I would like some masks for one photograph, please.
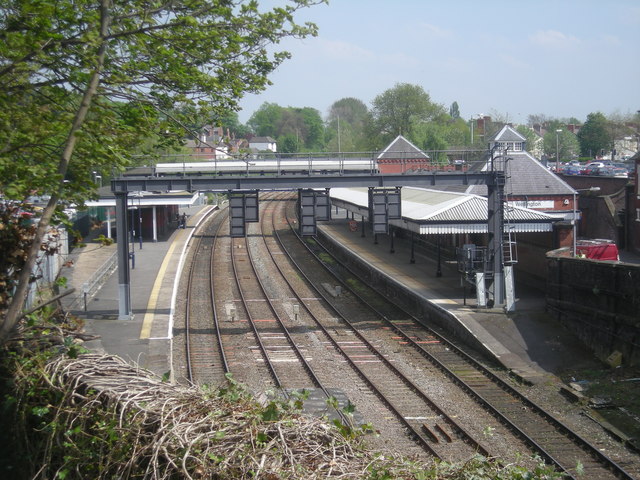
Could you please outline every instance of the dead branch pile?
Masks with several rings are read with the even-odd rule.
[[[204,394],[200,388],[178,386],[162,382],[150,372],[133,367],[118,357],[93,354],[85,354],[76,359],[60,357],[49,364],[47,370],[51,388],[58,390],[61,400],[56,409],[58,417],[54,423],[65,425],[61,438],[51,440],[52,449],[63,440],[66,449],[63,464],[54,467],[45,459],[39,476],[52,478],[56,472],[65,472],[71,477],[163,479],[176,478],[261,478],[271,480],[289,478],[365,478],[371,475],[371,468],[385,464],[391,459],[359,449],[359,442],[346,441],[335,428],[322,421],[295,415],[284,415],[274,421],[265,421],[260,414],[262,408],[248,398],[234,399]],[[90,445],[93,465],[88,465],[80,451]]]

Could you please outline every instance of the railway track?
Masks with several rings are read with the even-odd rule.
[[[222,343],[222,337],[213,301],[214,278],[213,273],[213,257],[212,253],[215,249],[217,237],[213,232],[217,231],[224,222],[224,215],[214,215],[210,213],[204,223],[192,237],[193,243],[190,247],[191,259],[187,277],[187,284],[184,311],[184,342],[186,354],[186,377],[189,382],[196,383],[217,384],[229,371],[228,365]]]
[[[229,238],[226,215],[221,221],[208,223],[195,235],[185,301],[185,344],[187,377],[191,383],[220,383],[229,372],[242,383],[248,368],[265,370],[259,389],[265,391],[277,389],[280,395],[290,398],[309,389],[318,389],[329,400],[332,396],[315,374],[306,358],[306,353],[299,345],[303,343],[303,334],[289,332],[297,325],[292,325],[288,314],[270,298],[260,278],[246,238]],[[326,406],[327,417],[338,419],[346,425],[351,419],[338,408]],[[225,350],[230,353],[230,362],[226,360]]]
[[[584,478],[636,478],[613,462],[606,465],[607,457],[533,404],[507,384],[496,383],[492,373],[438,334],[425,328],[420,321],[403,312],[387,307],[380,312],[380,301],[366,321],[350,324],[345,318],[337,320],[341,311],[332,305],[334,315],[326,315],[327,305],[335,303],[324,286],[307,277],[306,283],[315,287],[316,291],[300,290],[300,273],[292,269],[299,253],[287,258],[286,254],[293,246],[292,225],[285,225],[281,220],[293,221],[290,214],[277,213],[276,207],[292,202],[264,202],[260,235],[254,230],[247,238],[229,239],[227,221],[221,221],[213,233],[196,235],[189,283],[194,286],[187,303],[192,304],[187,331],[196,332],[188,347],[193,364],[189,368],[199,383],[218,383],[230,370],[240,382],[247,366],[264,371],[264,390],[274,387],[286,392],[313,387],[324,391],[328,398],[331,381],[324,373],[314,373],[306,335],[313,329],[322,334],[324,343],[335,352],[337,365],[349,365],[376,394],[422,448],[439,458],[451,461],[462,461],[477,453],[492,456],[491,448],[475,438],[481,437],[456,420],[428,394],[423,380],[410,377],[389,353],[389,346],[412,359],[411,363],[425,373],[436,370],[457,384],[464,395],[473,397],[478,404],[514,432],[534,451],[572,476],[584,471]],[[316,259],[327,264],[327,251],[316,250]],[[220,347],[207,346],[206,336],[219,339]],[[316,241],[302,241],[309,247],[320,248]],[[235,270],[236,282],[228,282],[230,273]],[[386,332],[386,336],[371,336],[372,332]],[[209,283],[209,292],[205,294],[203,283]],[[204,251],[213,250],[206,261]],[[200,297],[205,297],[210,306],[206,307]],[[328,270],[336,269],[336,262],[329,261],[332,266]],[[261,283],[260,275],[270,280]],[[223,360],[226,350],[230,361]],[[256,343],[247,347],[250,338]],[[205,282],[207,267],[210,278]],[[275,266],[280,278],[276,281]],[[193,314],[202,310],[209,313]]]
[[[355,288],[353,281],[342,283],[343,287],[358,297],[374,315],[365,328],[393,331],[395,340],[402,349],[410,349],[441,371],[501,422],[515,432],[538,454],[548,462],[555,465],[572,478],[576,475],[597,479],[616,478],[633,479],[638,472],[631,473],[605,455],[596,447],[564,425],[549,413],[529,400],[522,394],[454,344],[416,318],[387,302],[377,302],[375,307],[364,299],[362,290],[369,288],[361,281]],[[326,262],[330,252],[315,240],[311,242],[304,242],[308,249],[324,267],[333,273],[336,268],[342,268],[337,261]],[[346,276],[354,277],[353,272],[347,271]],[[380,305],[385,305],[385,311],[380,311]]]
[[[437,458],[453,461],[464,461],[478,453],[489,457],[490,451],[474,435],[469,432],[419,386],[400,371],[380,348],[371,342],[354,327],[345,316],[333,309],[338,318],[332,316],[328,317],[322,310],[326,309],[326,304],[320,306],[317,298],[327,299],[320,289],[306,293],[299,293],[300,286],[294,286],[289,279],[296,276],[296,272],[290,269],[290,260],[278,238],[275,218],[282,218],[282,213],[276,217],[276,209],[271,209],[271,231],[263,224],[262,235],[272,261],[291,289],[291,293],[305,310],[305,314],[324,335],[336,352],[366,383],[423,448]],[[319,305],[322,309],[318,312]]]

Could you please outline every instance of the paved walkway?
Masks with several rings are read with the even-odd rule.
[[[117,355],[159,375],[170,373],[171,366],[172,328],[176,289],[182,267],[183,257],[195,227],[212,207],[205,206],[179,209],[188,215],[187,229],[176,229],[168,237],[155,242],[143,242],[142,249],[137,241],[132,249],[135,256],[135,268],[131,269],[131,297],[133,316],[132,320],[118,320],[118,277],[117,272],[107,276],[98,292],[88,297],[85,304],[82,286],[116,251],[115,246],[103,247],[93,244],[74,250],[69,259],[73,262],[72,266],[64,268],[60,275],[68,277],[68,286],[77,288],[75,294],[64,299],[63,303],[69,310],[85,319],[87,333],[98,335],[100,340],[87,342],[86,347],[95,350]]]

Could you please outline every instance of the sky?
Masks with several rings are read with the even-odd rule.
[[[361,100],[370,108],[375,97],[401,83],[420,85],[433,101],[447,108],[456,101],[462,118],[468,119],[487,114],[514,123],[526,123],[529,115],[543,114],[548,118],[576,118],[584,122],[590,112],[600,112],[606,115],[631,115],[640,110],[640,0],[329,0],[329,5],[323,4],[305,9],[296,16],[296,22],[311,21],[319,27],[319,36],[302,39],[287,39],[278,46],[292,54],[269,78],[274,83],[260,94],[247,95],[240,103],[239,119],[244,124],[264,102],[275,103],[283,107],[313,107],[325,118],[331,105],[342,98],[353,97]],[[261,5],[281,5],[284,0],[262,0]]]

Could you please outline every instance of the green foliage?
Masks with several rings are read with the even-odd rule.
[[[573,159],[577,156],[580,147],[576,136],[565,128],[560,124],[550,124],[547,132],[543,137],[543,149],[546,156],[551,160],[558,158],[560,162]]]
[[[238,401],[248,398],[249,394],[245,387],[234,379],[231,373],[227,373],[225,376],[227,381],[226,385],[220,388],[218,392],[218,396],[226,400],[231,402]]]
[[[518,125],[515,130],[520,134],[525,137],[526,141],[525,148],[526,151],[532,152],[539,137],[538,136],[533,129],[527,126],[523,125]]]
[[[458,103],[454,101],[451,105],[449,111],[449,115],[450,115],[452,119],[456,120],[456,119],[460,118],[460,115]]]
[[[94,241],[98,243],[102,246],[109,246],[113,244],[115,239],[111,238],[107,238],[104,234],[101,234],[92,241]]]
[[[332,152],[363,152],[370,151],[372,148],[368,133],[371,123],[371,115],[367,107],[361,100],[351,97],[347,97],[334,102],[330,108],[327,120],[327,129],[325,138],[328,150]]]
[[[324,125],[320,113],[315,109],[309,107],[297,108],[289,107],[285,108],[273,103],[264,103],[249,119],[248,124],[258,136],[270,136],[278,141],[278,151],[286,153],[294,153],[302,151],[318,151],[324,148]]]
[[[274,103],[264,102],[259,108],[250,118],[247,123],[257,136],[268,136],[277,137],[281,117],[284,108]]]
[[[601,152],[608,153],[612,149],[613,140],[610,129],[609,122],[601,112],[591,113],[587,116],[587,120],[581,128],[577,135],[580,146],[581,155],[587,157],[593,158],[593,157],[601,154]]]
[[[410,138],[417,146],[430,155],[432,161],[440,163],[448,163],[448,159],[446,155],[443,151],[447,149],[449,145],[446,138],[449,127],[447,124],[439,123],[433,121],[429,122],[417,122],[413,123]]]
[[[223,389],[210,395],[206,388],[201,393],[167,386],[158,387],[160,398],[152,405],[148,402],[120,402],[109,393],[109,375],[100,375],[101,391],[97,391],[77,379],[90,377],[95,368],[95,356],[73,362],[61,361],[57,348],[36,351],[22,348],[22,352],[5,350],[0,366],[3,385],[1,429],[0,471],[14,478],[35,478],[35,471],[45,478],[148,478],[149,472],[155,472],[154,478],[249,478],[257,474],[255,458],[269,465],[261,476],[269,479],[273,468],[281,469],[279,478],[324,478],[339,467],[353,475],[348,478],[383,479],[407,478],[440,480],[468,478],[480,479],[552,479],[561,477],[541,463],[532,470],[514,465],[504,465],[498,460],[475,457],[464,464],[428,463],[372,452],[363,443],[363,434],[372,429],[368,424],[355,429],[351,424],[338,423],[332,428],[318,420],[306,420],[298,414],[309,392],[294,392],[286,401],[276,400],[260,407],[230,375]],[[117,398],[123,393],[118,381],[134,379],[129,366],[120,376],[115,365],[109,360],[110,370],[118,380],[112,380]],[[342,411],[351,419],[355,407],[349,403]],[[149,386],[157,383],[141,376],[138,383]],[[337,407],[335,397],[328,402]]]
[[[29,246],[33,240],[35,233],[35,226],[31,219],[35,213],[29,205],[22,203],[3,201],[0,204],[0,249],[1,253],[0,258],[0,315],[6,310],[16,284],[18,274],[26,262]]]
[[[279,419],[282,411],[278,402],[272,401],[267,405],[261,413],[261,419],[266,422],[271,422],[275,421]]]
[[[404,83],[400,83],[380,94],[373,101],[372,113],[374,126],[377,136],[386,145],[399,134],[408,135],[412,128],[412,124],[419,122],[429,122],[441,115],[446,114],[443,106],[432,102],[430,97],[421,86]]]
[[[144,0],[121,2],[74,0],[43,2],[39,0],[8,0],[3,3],[0,28],[0,193],[4,198],[23,199],[36,193],[50,195],[51,200],[43,212],[15,292],[0,330],[0,341],[4,341],[14,327],[28,291],[28,275],[36,260],[36,252],[59,204],[72,203],[81,206],[96,195],[93,172],[116,172],[133,163],[133,155],[176,146],[195,119],[194,114],[216,119],[236,110],[243,95],[262,91],[269,84],[268,75],[289,57],[289,52],[267,48],[288,37],[302,38],[317,33],[317,27],[310,23],[299,25],[293,20],[296,11],[324,0],[290,0],[283,6],[260,12],[258,1],[216,2],[201,0],[178,3],[155,3]]]
[[[278,149],[282,154],[291,153],[296,153],[300,151],[300,147],[301,145],[298,138],[294,134],[288,133],[277,138]]]
[[[242,2],[236,10],[201,0],[176,7],[168,4],[154,10],[143,0],[112,4],[102,13],[93,2],[69,0],[48,4],[32,0],[8,2],[0,24],[0,58],[4,67],[0,72],[3,82],[0,105],[0,140],[3,147],[0,159],[0,190],[9,198],[25,198],[33,189],[45,194],[60,190],[64,199],[79,204],[93,193],[92,171],[118,169],[130,163],[132,154],[152,136],[158,147],[165,148],[180,135],[178,130],[195,122],[195,113],[220,121],[231,121],[239,100],[245,92],[258,92],[268,85],[267,75],[289,56],[286,52],[268,53],[265,46],[287,36],[303,37],[317,33],[314,24],[296,25],[292,15],[300,8],[317,2],[297,0],[270,12],[260,14],[257,2]],[[91,101],[89,115],[75,135],[77,143],[67,172],[58,171],[58,160],[67,143],[69,128],[80,108],[82,92],[87,90],[89,77],[99,59],[100,47],[106,48],[99,84]],[[101,22],[109,28],[105,31],[99,31]]]

